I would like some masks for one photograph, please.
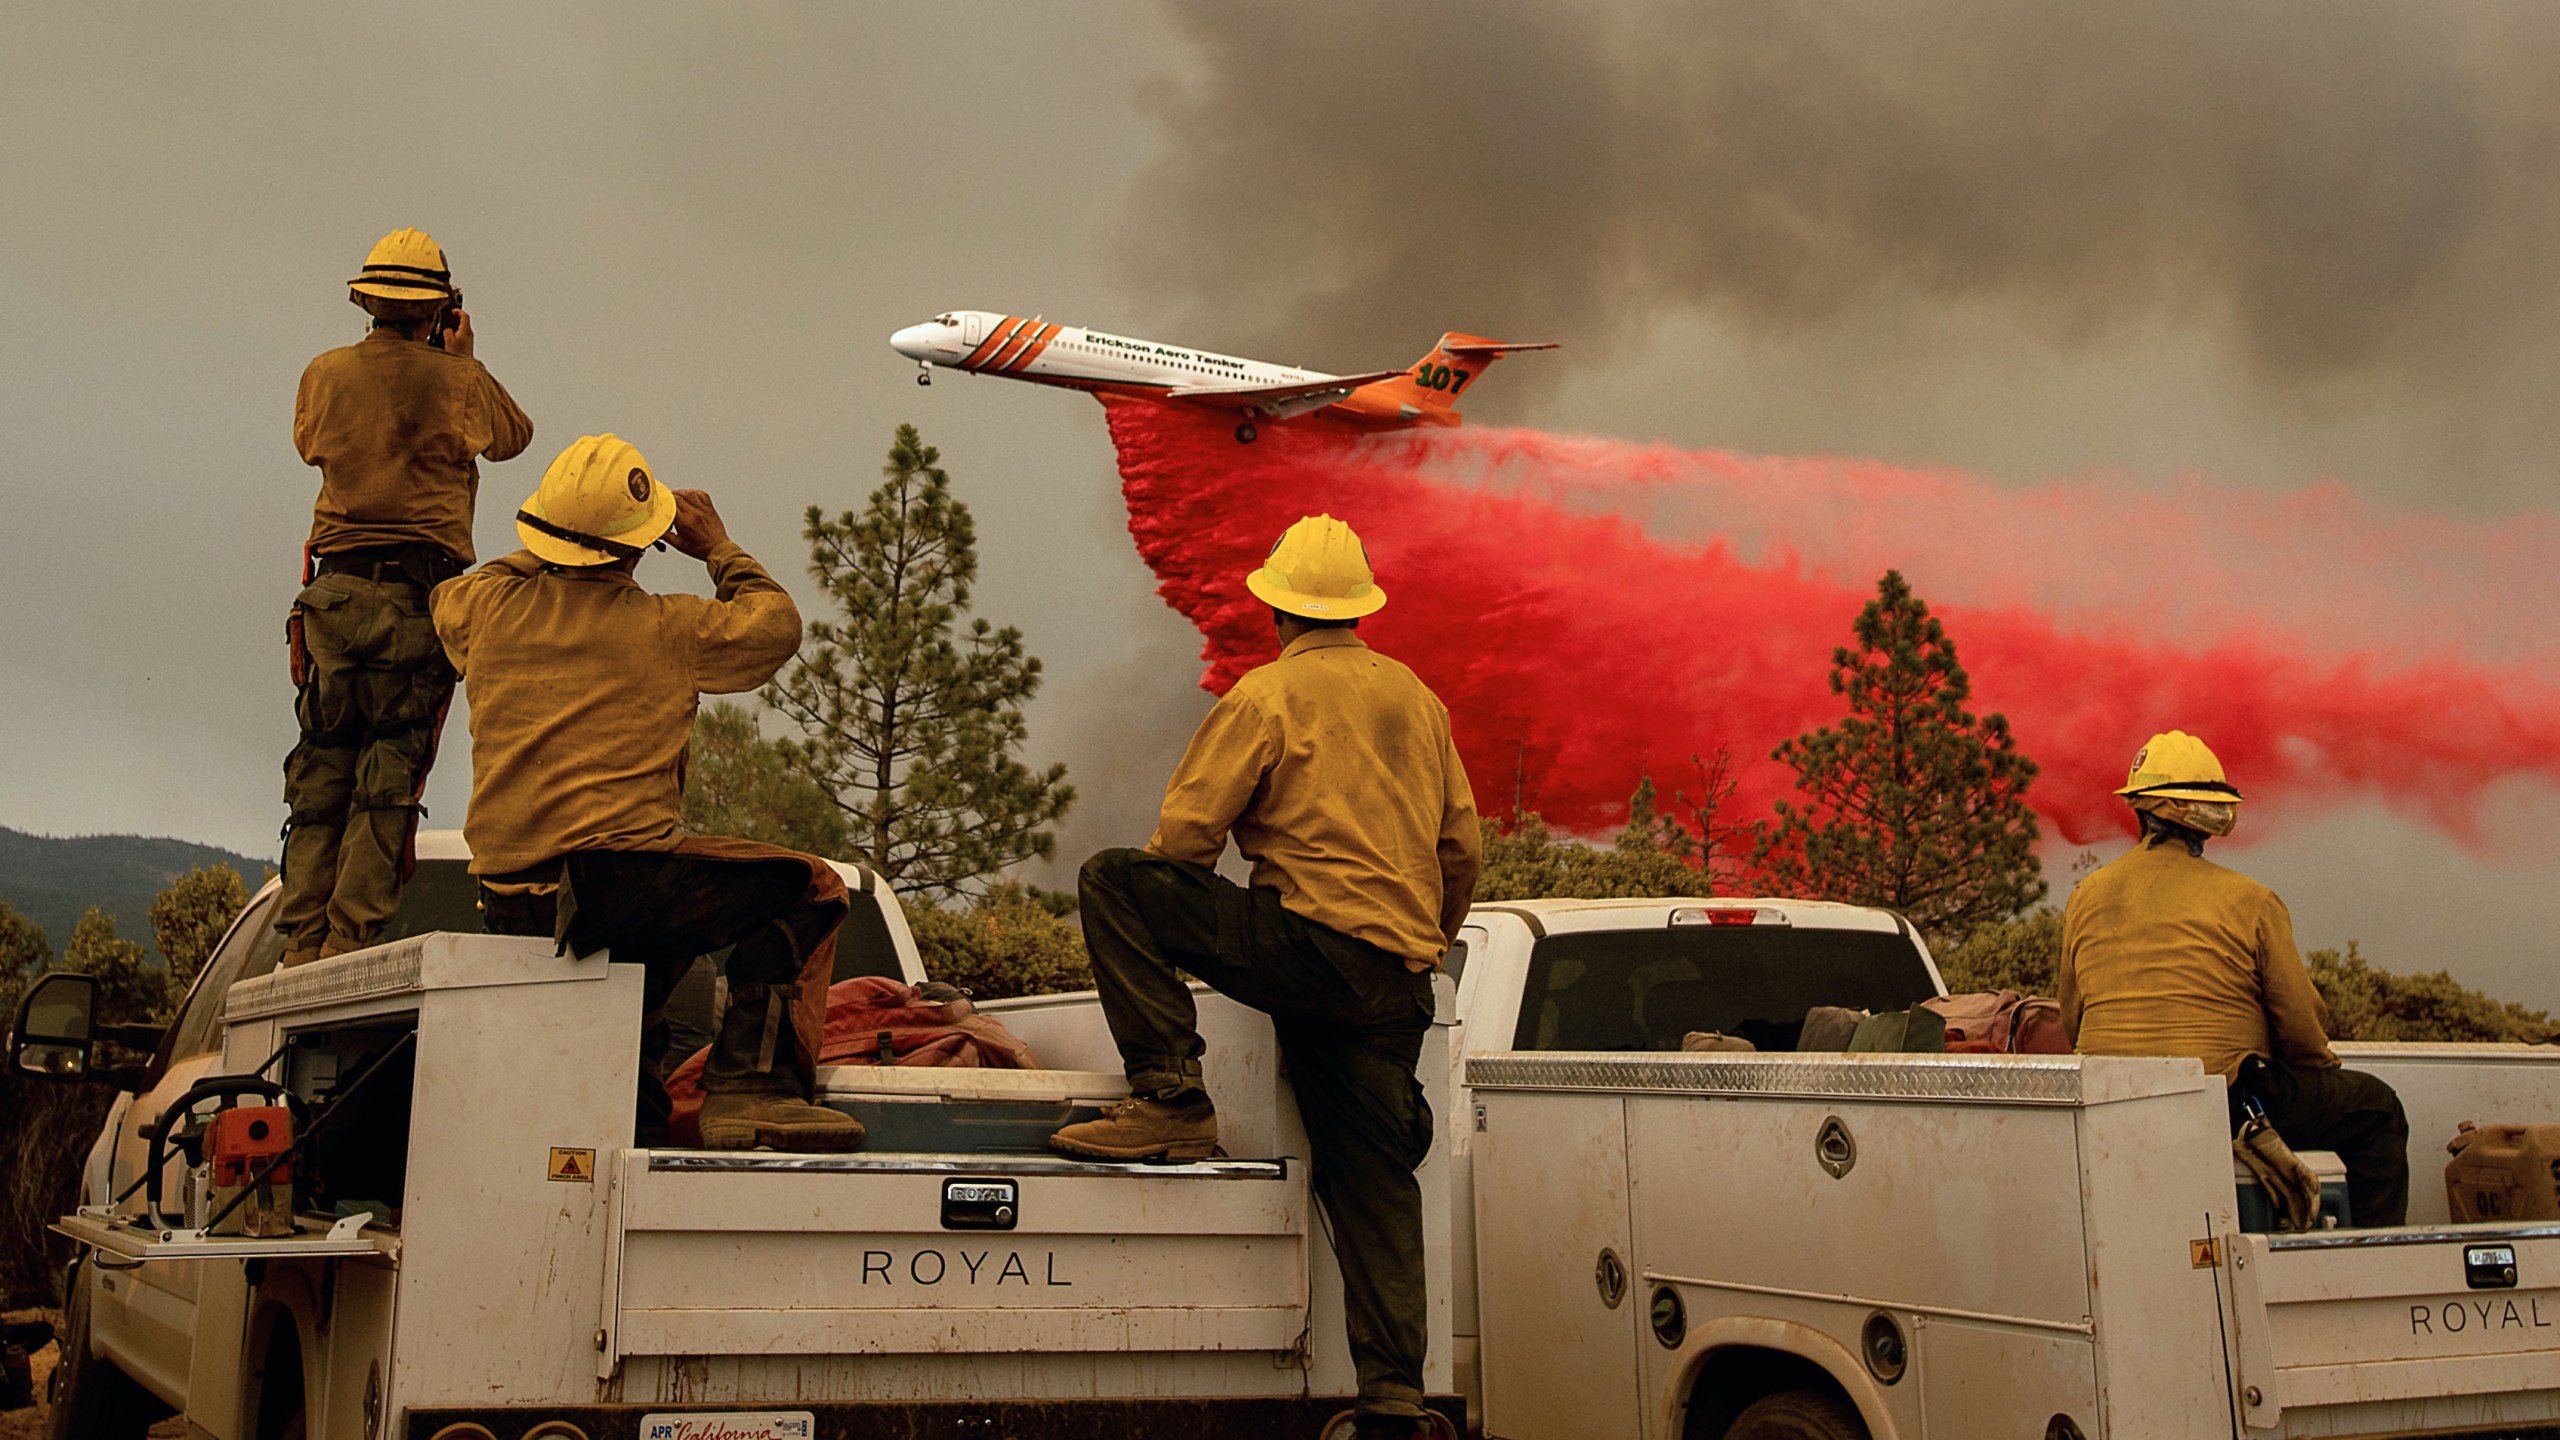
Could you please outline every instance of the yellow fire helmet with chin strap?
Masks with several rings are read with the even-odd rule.
[[[354,293],[388,300],[439,301],[454,296],[449,266],[443,248],[426,232],[406,227],[383,236],[372,248],[359,274],[348,283]]]
[[[677,507],[673,492],[657,480],[637,448],[610,433],[580,438],[562,451],[549,466],[536,492],[516,514],[519,538],[534,555],[551,564],[574,567],[593,566],[637,557],[672,527]]]
[[[2154,735],[2136,755],[2126,785],[2114,793],[2126,798],[2135,808],[2208,835],[2227,836],[2236,825],[2236,806],[2244,797],[2227,779],[2220,761],[2203,741],[2185,732],[2174,730]]]
[[[1353,619],[1371,614],[1385,606],[1387,595],[1377,586],[1362,542],[1349,525],[1324,513],[1299,519],[1278,539],[1263,565],[1247,575],[1246,586],[1253,595],[1278,610],[1306,618],[1325,620]]]

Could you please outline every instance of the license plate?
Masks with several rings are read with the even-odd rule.
[[[643,1415],[638,1433],[643,1440],[811,1440],[814,1435],[814,1414],[804,1411],[654,1413]]]

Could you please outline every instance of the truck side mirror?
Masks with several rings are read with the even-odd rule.
[[[54,972],[41,977],[24,993],[13,1019],[9,1052],[12,1073],[50,1080],[81,1080],[89,1077],[95,1034],[96,978],[85,974]]]

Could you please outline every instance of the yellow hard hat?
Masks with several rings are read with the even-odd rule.
[[[563,566],[592,566],[638,556],[672,527],[676,509],[674,493],[655,479],[643,456],[633,446],[610,433],[580,438],[562,451],[549,466],[536,492],[515,515],[519,536],[526,548],[544,561]]]
[[[2136,755],[2126,785],[2114,793],[2131,799],[2141,797],[2208,802],[2237,802],[2244,797],[2227,779],[2221,763],[2203,741],[2182,731],[2173,730],[2154,735]]]
[[[454,294],[448,263],[442,249],[430,234],[406,227],[386,235],[373,246],[359,275],[348,283],[354,292],[392,300],[443,300]]]
[[[1360,537],[1344,522],[1323,514],[1299,519],[1278,539],[1263,566],[1249,573],[1245,581],[1251,593],[1276,609],[1307,618],[1330,620],[1358,618],[1375,612],[1386,604],[1386,594],[1376,583]]]

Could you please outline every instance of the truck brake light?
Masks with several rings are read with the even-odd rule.
[[[1676,908],[1670,913],[1668,922],[1670,926],[1712,925],[1719,926],[1755,924],[1785,926],[1790,923],[1784,912],[1773,908],[1741,906],[1686,906]]]

